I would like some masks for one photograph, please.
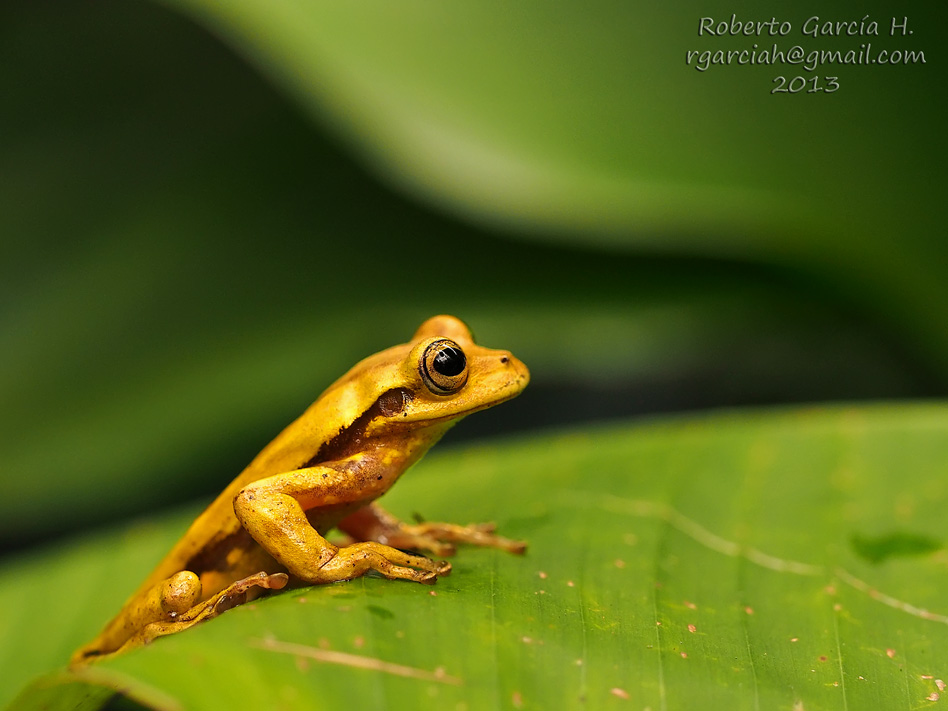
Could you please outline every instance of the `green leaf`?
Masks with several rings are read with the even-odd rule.
[[[856,553],[872,563],[881,563],[889,558],[902,556],[923,555],[940,550],[945,547],[941,542],[928,537],[902,531],[894,531],[875,537],[864,536],[857,534],[852,537],[852,547]]]
[[[73,684],[114,685],[152,708],[415,708],[422,702],[444,707],[602,708],[628,699],[631,708],[676,709],[915,709],[937,699],[948,670],[948,605],[944,549],[890,544],[887,558],[872,563],[853,540],[943,541],[947,494],[942,465],[948,455],[948,407],[932,405],[737,413],[587,429],[431,455],[384,499],[394,513],[460,521],[496,519],[503,533],[531,541],[525,557],[467,548],[457,553],[454,572],[432,588],[377,578],[292,590],[238,608],[202,626],[93,666]],[[45,558],[6,566],[0,576],[0,668],[18,682],[59,664],[102,624],[187,519],[181,514],[156,527],[136,527]],[[36,709],[64,677],[61,672],[18,697],[15,709]]]

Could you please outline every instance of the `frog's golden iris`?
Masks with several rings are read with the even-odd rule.
[[[431,391],[439,394],[456,392],[465,385],[467,378],[467,362],[463,351],[459,345],[450,339],[438,339],[429,344],[424,351],[421,362],[420,369],[425,384]]]

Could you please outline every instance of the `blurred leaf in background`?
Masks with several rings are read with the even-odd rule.
[[[326,116],[392,181],[481,222],[496,221],[542,239],[744,259],[803,267],[830,280],[879,312],[904,321],[905,332],[944,367],[948,336],[929,332],[931,302],[943,294],[946,251],[942,201],[945,186],[944,95],[934,89],[946,65],[939,47],[948,10],[937,2],[913,7],[910,19],[884,3],[838,0],[822,5],[809,26],[807,13],[745,2],[682,3],[650,7],[604,0],[591,3],[528,2],[511,11],[505,2],[489,2],[447,10],[425,2],[344,4],[243,0],[223,5],[205,0],[169,0],[223,34],[321,116]],[[876,50],[922,52],[925,61],[906,65],[823,66],[816,73],[838,74],[842,87],[836,94],[771,95],[774,75],[800,73],[795,65],[739,65],[700,72],[685,64],[688,51],[768,48],[772,36],[699,36],[699,19],[708,16],[727,23],[770,19],[771,13],[793,27],[777,44],[787,52],[798,42],[805,50],[853,50],[874,39]],[[859,28],[877,22],[877,35],[809,37],[803,28],[843,20]]]
[[[459,427],[448,440],[651,413],[736,405],[944,395],[948,378],[944,115],[944,5],[907,9],[912,36],[888,37],[891,7],[839,0],[817,9],[823,19],[878,19],[882,36],[869,38],[876,48],[925,51],[924,65],[822,67],[841,78],[836,94],[771,96],[774,75],[803,73],[791,66],[688,67],[687,51],[769,46],[772,38],[698,36],[699,18],[764,20],[775,14],[795,24],[784,44],[826,49],[856,49],[867,37],[802,37],[805,14],[740,2],[647,7],[623,3],[485,3],[451,8],[418,2],[341,4],[272,0],[134,2],[68,6],[13,0],[0,7],[0,398],[0,500],[10,502],[0,520],[0,545],[13,550],[166,505],[211,497],[278,431],[359,358],[408,338],[421,319],[442,311],[467,319],[482,343],[514,350],[532,369],[533,381],[525,397]]]
[[[3,238],[3,497],[17,502],[0,527],[6,545],[23,545],[43,536],[214,491],[354,360],[405,338],[423,317],[454,311],[470,322],[483,342],[520,353],[536,373],[530,396],[492,419],[500,429],[714,405],[942,393],[945,380],[938,324],[942,307],[940,269],[938,144],[919,149],[937,118],[938,93],[920,89],[941,65],[852,69],[841,96],[769,96],[769,70],[730,68],[702,75],[682,66],[684,47],[698,46],[696,8],[646,12],[607,4],[581,11],[562,4],[527,5],[512,13],[484,5],[449,15],[421,4],[341,6],[243,2],[222,6],[182,5],[290,91],[295,102],[275,92],[226,48],[178,16],[145,2],[65,8],[15,1],[4,6],[1,222]],[[340,135],[389,184],[468,217],[464,222],[395,194],[374,180],[328,136]],[[486,179],[444,142],[495,166]],[[544,174],[557,184],[515,189],[516,176]],[[304,119],[297,106],[330,120],[328,133]]]

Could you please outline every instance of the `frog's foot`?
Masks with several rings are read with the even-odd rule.
[[[527,542],[509,539],[493,533],[496,528],[495,524],[487,523],[463,525],[435,522],[426,522],[413,525],[403,524],[393,539],[398,541],[402,536],[406,542],[412,541],[416,544],[411,546],[433,551],[436,545],[453,551],[454,547],[451,543],[463,543],[485,547],[497,548],[511,553],[520,554],[525,553]]]
[[[117,652],[123,652],[149,643],[155,639],[185,630],[199,623],[213,618],[245,601],[248,589],[257,588],[279,590],[286,586],[289,578],[286,573],[269,574],[265,572],[260,572],[233,583],[208,599],[167,620],[159,620],[147,625],[137,634],[128,640]]]
[[[371,541],[355,543],[339,548],[333,557],[320,566],[310,582],[325,583],[351,579],[361,576],[370,570],[374,570],[391,579],[401,579],[423,583],[434,583],[438,576],[449,575],[452,566],[445,561],[435,561],[423,556],[412,555],[387,545]]]
[[[351,514],[338,525],[340,529],[357,540],[378,542],[395,548],[427,551],[438,557],[452,555],[455,551],[454,543],[463,543],[496,548],[519,554],[525,551],[526,543],[505,538],[494,534],[495,527],[493,523],[475,524],[464,526],[445,523],[421,523],[413,525],[404,523],[373,502]]]
[[[212,618],[246,601],[247,592],[253,588],[280,590],[288,584],[289,576],[285,573],[269,574],[265,572],[260,572],[233,583],[207,600],[197,605],[178,617],[175,621],[179,623],[188,622],[192,625]]]

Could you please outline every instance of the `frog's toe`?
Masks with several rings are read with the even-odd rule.
[[[456,546],[450,543],[440,541],[432,537],[419,537],[416,548],[425,550],[436,556],[440,557],[453,556],[456,552]]]

